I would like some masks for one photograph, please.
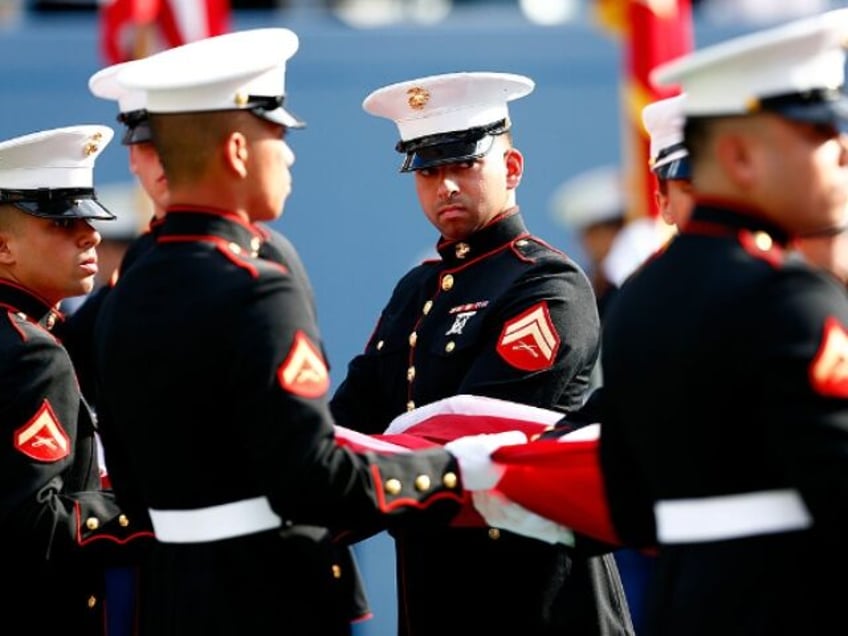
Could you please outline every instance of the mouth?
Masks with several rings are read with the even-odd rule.
[[[464,215],[464,209],[460,206],[455,205],[451,205],[440,208],[438,214],[439,218],[444,219],[454,219]]]
[[[86,259],[80,263],[80,268],[85,272],[87,276],[92,276],[97,274],[98,270],[98,265],[96,259]]]

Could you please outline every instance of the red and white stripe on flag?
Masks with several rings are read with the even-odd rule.
[[[590,426],[553,440],[543,439],[526,444],[502,447],[491,456],[497,462],[506,465],[507,469],[496,490],[511,500],[534,512],[590,537],[613,544],[618,543],[607,509],[598,452],[598,426]],[[493,398],[469,395],[458,395],[418,408],[393,420],[383,435],[369,436],[336,426],[337,442],[358,451],[401,452],[440,445],[463,436],[519,430],[531,437],[547,430],[562,419],[563,413]],[[454,521],[454,525],[486,525],[469,504]]]
[[[529,510],[589,537],[614,545],[621,544],[614,529],[607,504],[599,454],[598,425],[592,425],[555,439],[543,439],[527,444],[501,447],[493,453],[492,459],[508,467],[496,488],[498,492]]]
[[[157,51],[208,37],[225,33],[230,30],[230,0],[105,0],[99,11],[100,48],[101,56],[107,64],[115,64],[151,54]],[[140,35],[139,29],[149,29],[153,32]],[[154,42],[139,41],[152,35]]]

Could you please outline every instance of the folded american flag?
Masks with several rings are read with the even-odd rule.
[[[606,503],[598,453],[598,426],[592,425],[553,439],[539,439],[528,443],[501,447],[492,454],[492,460],[506,466],[506,471],[494,490],[515,503],[584,535],[613,544],[619,543],[612,526]],[[559,412],[488,397],[468,395],[459,395],[429,404],[397,417],[381,435],[365,435],[342,427],[336,426],[337,441],[358,451],[402,452],[444,444],[460,437],[517,430],[524,432],[531,440],[554,427],[565,416]],[[470,505],[454,521],[454,525],[487,525]]]

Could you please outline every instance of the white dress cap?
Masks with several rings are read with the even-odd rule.
[[[550,206],[554,218],[572,231],[581,231],[593,225],[625,219],[625,200],[623,190],[622,176],[617,166],[609,165],[595,168],[579,174],[563,182],[552,194]]]
[[[299,40],[293,31],[283,28],[262,28],[235,32],[194,41],[132,62],[117,73],[117,82],[126,89],[146,91],[147,109],[150,113],[174,113],[225,110],[250,110],[259,116],[288,127],[300,127],[304,124],[281,107],[285,92],[285,78],[286,62],[298,50]]]
[[[368,113],[395,121],[402,141],[408,141],[427,136],[485,126],[508,118],[507,102],[528,95],[534,88],[535,84],[530,78],[520,75],[491,72],[459,72],[425,77],[386,86],[376,90],[365,98],[362,106]]]
[[[684,113],[688,116],[717,116],[752,113],[762,110],[777,112],[791,118],[809,121],[822,121],[842,117],[843,101],[837,92],[844,83],[845,59],[844,45],[848,34],[848,9],[838,9],[732,39],[694,52],[660,66],[651,72],[651,81],[662,86],[680,85],[687,96]]]
[[[128,61],[106,67],[96,72],[89,78],[88,85],[92,94],[97,97],[118,102],[119,112],[126,113],[146,108],[146,93],[141,90],[131,90],[118,83],[117,76],[119,72],[138,62],[138,60]]]
[[[93,170],[96,158],[112,139],[114,132],[110,127],[98,125],[80,125],[36,132],[0,142],[0,190],[23,190],[44,188],[53,189],[76,188],[93,188]]]
[[[685,119],[684,110],[686,98],[686,93],[654,101],[642,109],[642,122],[650,138],[650,157],[649,162],[651,170],[655,172],[670,163],[679,160],[688,156],[688,151],[683,144]]]
[[[92,94],[101,98],[117,101],[119,110],[118,121],[124,125],[125,131],[121,141],[126,145],[153,141],[146,110],[146,93],[141,90],[131,90],[118,83],[117,74],[132,64],[138,63],[138,59],[109,66],[98,71],[89,78],[88,86]]]
[[[113,215],[95,201],[93,187],[93,172],[96,159],[112,139],[114,132],[110,127],[98,125],[79,125],[41,131],[0,142],[0,203],[10,203],[31,214],[48,218],[75,217],[112,219]]]

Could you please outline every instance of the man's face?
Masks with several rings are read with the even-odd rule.
[[[162,166],[154,146],[151,142],[134,143],[128,146],[129,156],[129,166],[131,171],[137,178],[141,186],[153,202],[154,211],[157,217],[163,215],[168,202],[168,186]]]
[[[770,114],[759,118],[755,141],[751,147],[758,183],[754,186],[762,203],[761,207],[790,232],[796,234],[810,234],[845,224],[848,202],[848,150],[845,136],[840,134],[834,125],[794,122]]]
[[[252,221],[272,221],[282,214],[285,203],[292,190],[292,179],[290,169],[295,160],[295,155],[285,139],[287,129],[280,125],[254,117],[255,122],[251,127],[248,158],[250,174],[255,175],[255,184],[253,200],[248,208],[252,211]]]
[[[414,175],[419,202],[424,213],[446,240],[463,240],[490,222],[498,215],[514,205],[514,190],[520,181],[523,170],[523,158],[518,150],[511,148],[505,136],[497,136],[489,153],[479,159],[414,171]]]
[[[56,221],[37,217],[17,210],[1,210],[0,214],[11,214],[18,215],[8,223],[4,223],[0,236],[0,272],[6,277],[37,293],[53,305],[65,298],[88,293],[92,290],[98,269],[96,247],[101,241],[100,235],[86,220],[69,218]]]
[[[689,219],[694,205],[694,195],[691,181],[680,179],[669,179],[660,182],[656,195],[659,212],[662,218],[667,224],[672,225],[679,229],[683,227]]]

